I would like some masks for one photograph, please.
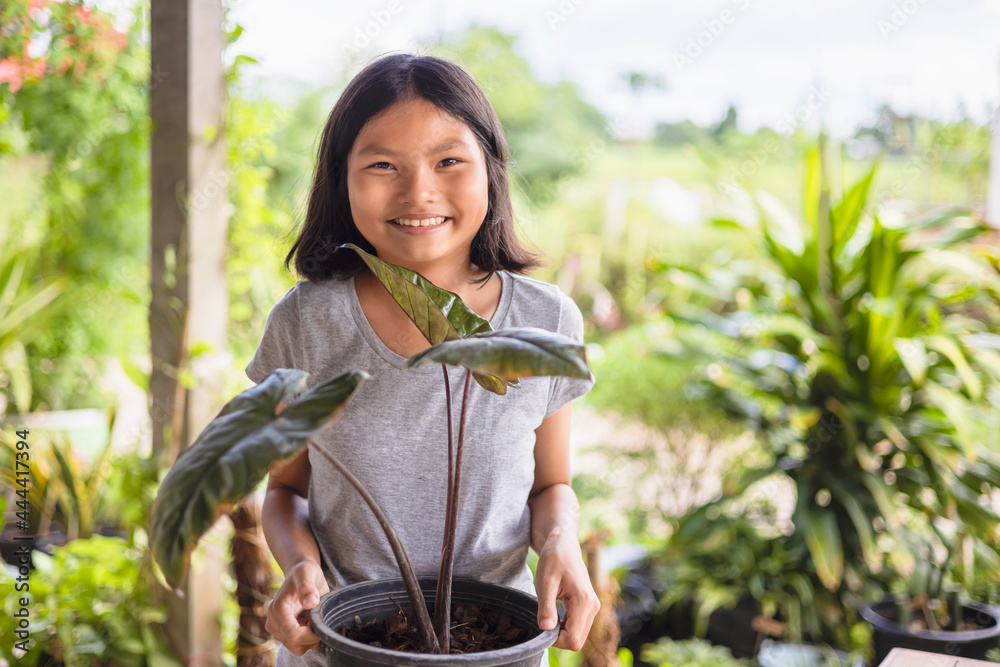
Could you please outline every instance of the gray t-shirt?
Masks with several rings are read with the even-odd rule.
[[[257,384],[278,367],[309,371],[308,387],[352,369],[366,370],[371,376],[349,401],[340,419],[315,437],[315,442],[338,458],[372,493],[401,539],[417,575],[437,575],[443,537],[447,467],[447,423],[443,372],[439,364],[406,370],[405,359],[392,351],[378,338],[361,309],[352,280],[300,281],[271,309],[261,342],[245,373]],[[510,388],[505,396],[493,395],[471,381],[453,575],[502,584],[535,594],[527,559],[531,516],[526,502],[534,480],[534,431],[550,414],[590,389],[594,381],[545,376],[520,379],[520,389]],[[364,580],[398,578],[398,569],[382,530],[358,494],[324,458],[310,451],[309,518],[331,589]],[[554,285],[500,271],[502,290],[500,303],[490,323],[494,329],[531,326],[561,333],[582,342],[583,320],[577,305]],[[449,367],[456,439],[465,369]],[[299,659],[281,646],[278,666],[323,665],[322,653],[312,650]]]

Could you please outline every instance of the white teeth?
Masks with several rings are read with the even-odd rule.
[[[429,218],[421,220],[407,219],[400,218],[392,221],[396,224],[407,226],[420,226],[422,227],[431,226],[443,223],[448,218],[444,217],[437,217],[433,218]]]

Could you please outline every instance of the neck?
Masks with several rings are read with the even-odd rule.
[[[486,272],[480,270],[467,260],[457,263],[444,265],[440,262],[435,262],[431,264],[418,264],[414,263],[398,264],[403,267],[417,272],[436,286],[463,296],[481,286],[472,282],[485,277]]]

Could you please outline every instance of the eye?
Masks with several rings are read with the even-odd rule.
[[[461,161],[455,158],[446,158],[441,161],[443,163],[450,161],[455,164],[459,163]],[[451,166],[451,164],[446,164],[448,165],[443,165],[446,166]]]
[[[391,168],[390,164],[386,162],[378,162],[373,164],[368,168],[377,168],[381,169],[380,165],[385,165],[385,167]]]

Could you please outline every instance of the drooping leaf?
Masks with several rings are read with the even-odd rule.
[[[972,370],[964,353],[954,339],[943,335],[935,335],[927,338],[927,346],[943,354],[951,361],[962,380],[970,397],[975,400],[982,396],[982,383],[978,375]]]
[[[835,493],[835,498],[846,510],[855,529],[862,551],[862,555],[870,571],[876,574],[880,572],[882,564],[882,556],[877,547],[871,525],[871,516],[865,512],[857,498],[845,484],[836,481],[833,485]]]
[[[961,394],[952,391],[934,382],[928,381],[925,387],[927,395],[936,406],[941,409],[953,425],[957,441],[967,458],[974,461],[977,457],[977,444],[973,436],[973,425],[970,418],[969,403]]]
[[[923,340],[919,338],[894,338],[892,342],[901,362],[917,387],[921,387],[926,379],[929,363],[926,349]]]
[[[355,251],[415,325],[432,345],[481,333],[492,331],[490,323],[470,309],[458,295],[435,285],[418,273],[379,259],[356,245],[348,243],[339,247]],[[474,372],[474,378],[485,389],[501,395],[506,392],[506,384],[499,378]]]
[[[530,327],[516,327],[483,334],[477,334],[463,339],[441,343],[415,355],[407,360],[407,367],[418,367],[430,362],[464,366],[472,370],[511,380],[523,377],[547,375],[558,375],[589,380],[590,374],[584,346],[561,334]]]
[[[168,583],[176,587],[184,576],[190,551],[221,514],[255,489],[275,464],[296,455],[322,427],[338,417],[349,397],[368,375],[361,371],[351,371],[321,383],[287,406],[278,416],[277,408],[304,388],[308,374],[300,370],[278,369],[256,386],[239,394],[227,403],[190,446],[178,458],[160,485],[151,516],[150,548]]]
[[[803,530],[806,541],[820,580],[827,589],[833,591],[839,587],[843,572],[843,552],[841,540],[834,512],[819,507],[811,506],[804,509],[804,525],[799,527]]]

